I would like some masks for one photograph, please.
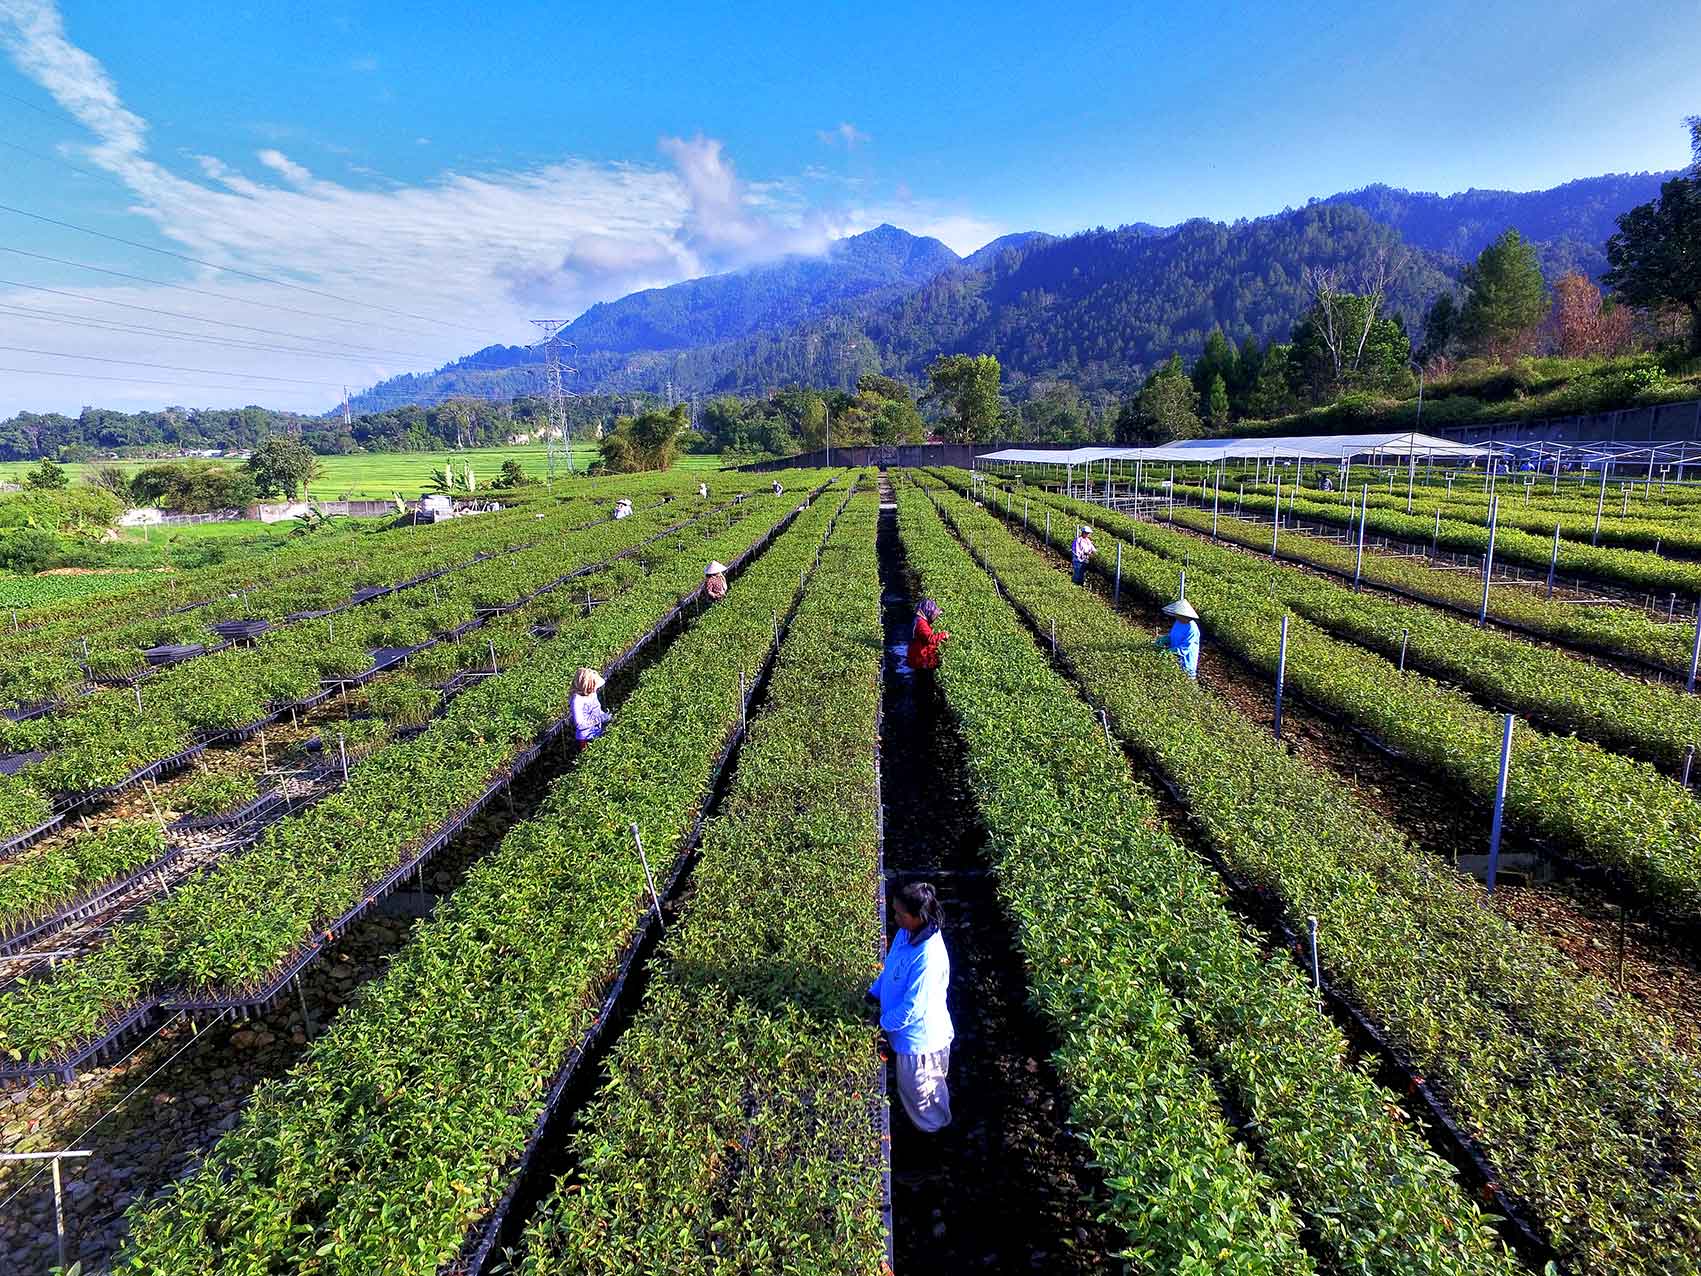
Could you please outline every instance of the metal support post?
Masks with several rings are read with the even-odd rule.
[[[629,826],[645,875],[659,929],[665,930],[659,897],[641,840],[637,823],[632,821]]]
[[[1318,919],[1314,916],[1307,917],[1314,989],[1321,1003],[1321,987],[1318,936]]]
[[[1689,744],[1686,749],[1682,773],[1682,784],[1686,789],[1689,785],[1696,749],[1695,744]]]
[[[1353,587],[1356,592],[1360,588],[1362,573],[1362,565],[1367,515],[1367,504],[1368,490],[1366,485],[1362,493],[1358,532],[1356,540],[1355,561],[1355,569]]]
[[[1274,734],[1277,739],[1281,739],[1281,734],[1285,684],[1285,668],[1289,629],[1289,617],[1285,613],[1281,621],[1280,640],[1275,690]]]
[[[1560,541],[1560,525],[1556,522],[1546,584],[1546,598],[1551,599],[1553,595],[1555,586],[1557,563]]]
[[[1489,534],[1487,550],[1484,559],[1483,587],[1478,620],[1479,625],[1485,625],[1487,615],[1497,529],[1498,495],[1491,499],[1488,530]]]
[[[1220,473],[1213,494],[1213,508],[1212,541],[1216,541],[1218,537],[1218,528],[1221,490]]]
[[[64,1209],[62,1176],[60,1162],[65,1158],[91,1158],[94,1152],[87,1150],[66,1150],[62,1151],[0,1154],[0,1162],[39,1160],[50,1160],[54,1190],[54,1207],[59,1269],[68,1267],[67,1238]]]
[[[1701,600],[1698,600],[1697,607],[1696,628],[1689,670],[1686,682],[1686,691],[1694,692],[1696,683],[1698,666],[1701,666]]]
[[[1607,479],[1608,465],[1603,459],[1601,473],[1601,479],[1598,496],[1597,507],[1591,539],[1591,546],[1597,545],[1602,516]]]
[[[1492,894],[1496,883],[1503,821],[1503,814],[1508,782],[1514,722],[1514,715],[1506,714],[1504,720],[1503,737],[1492,823],[1486,882],[1488,894]]]
[[[1116,549],[1116,559],[1115,578],[1113,590],[1113,605],[1119,605],[1120,597],[1120,582],[1122,571],[1122,557],[1123,547],[1121,542],[1117,540]]]
[[[344,784],[348,784],[349,770],[344,733],[338,731],[337,736],[337,741],[341,765],[342,779]]]
[[[1179,581],[1178,598],[1183,600],[1185,599],[1186,577],[1186,570],[1184,566],[1179,573]]]
[[[1402,629],[1402,639],[1398,663],[1398,671],[1403,673],[1405,665],[1407,650],[1409,639],[1409,629]]]

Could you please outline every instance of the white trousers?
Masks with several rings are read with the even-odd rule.
[[[896,1059],[899,1096],[905,1111],[912,1123],[923,1132],[935,1132],[948,1125],[951,1117],[947,1077],[951,1053],[948,1047],[939,1051],[922,1054],[896,1053]]]

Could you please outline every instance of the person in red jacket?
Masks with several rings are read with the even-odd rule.
[[[912,670],[932,670],[939,668],[939,644],[950,637],[949,633],[935,628],[940,610],[933,599],[925,599],[919,607],[915,617],[911,640],[906,653],[906,662]]]

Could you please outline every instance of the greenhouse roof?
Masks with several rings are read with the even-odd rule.
[[[982,455],[980,461],[1047,464],[1069,466],[1093,463],[1102,460],[1197,462],[1260,458],[1338,460],[1370,454],[1458,459],[1471,459],[1490,456],[1495,449],[1409,431],[1395,433],[1184,440],[1156,447],[1086,447],[1067,451],[1013,448]]]

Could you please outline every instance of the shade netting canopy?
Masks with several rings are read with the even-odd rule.
[[[1184,440],[1155,447],[1085,447],[1065,451],[1013,448],[981,455],[979,462],[1048,464],[1070,467],[1104,461],[1206,463],[1242,459],[1275,459],[1340,461],[1361,456],[1414,457],[1447,460],[1472,460],[1491,456],[1495,450],[1413,431],[1392,433]]]

